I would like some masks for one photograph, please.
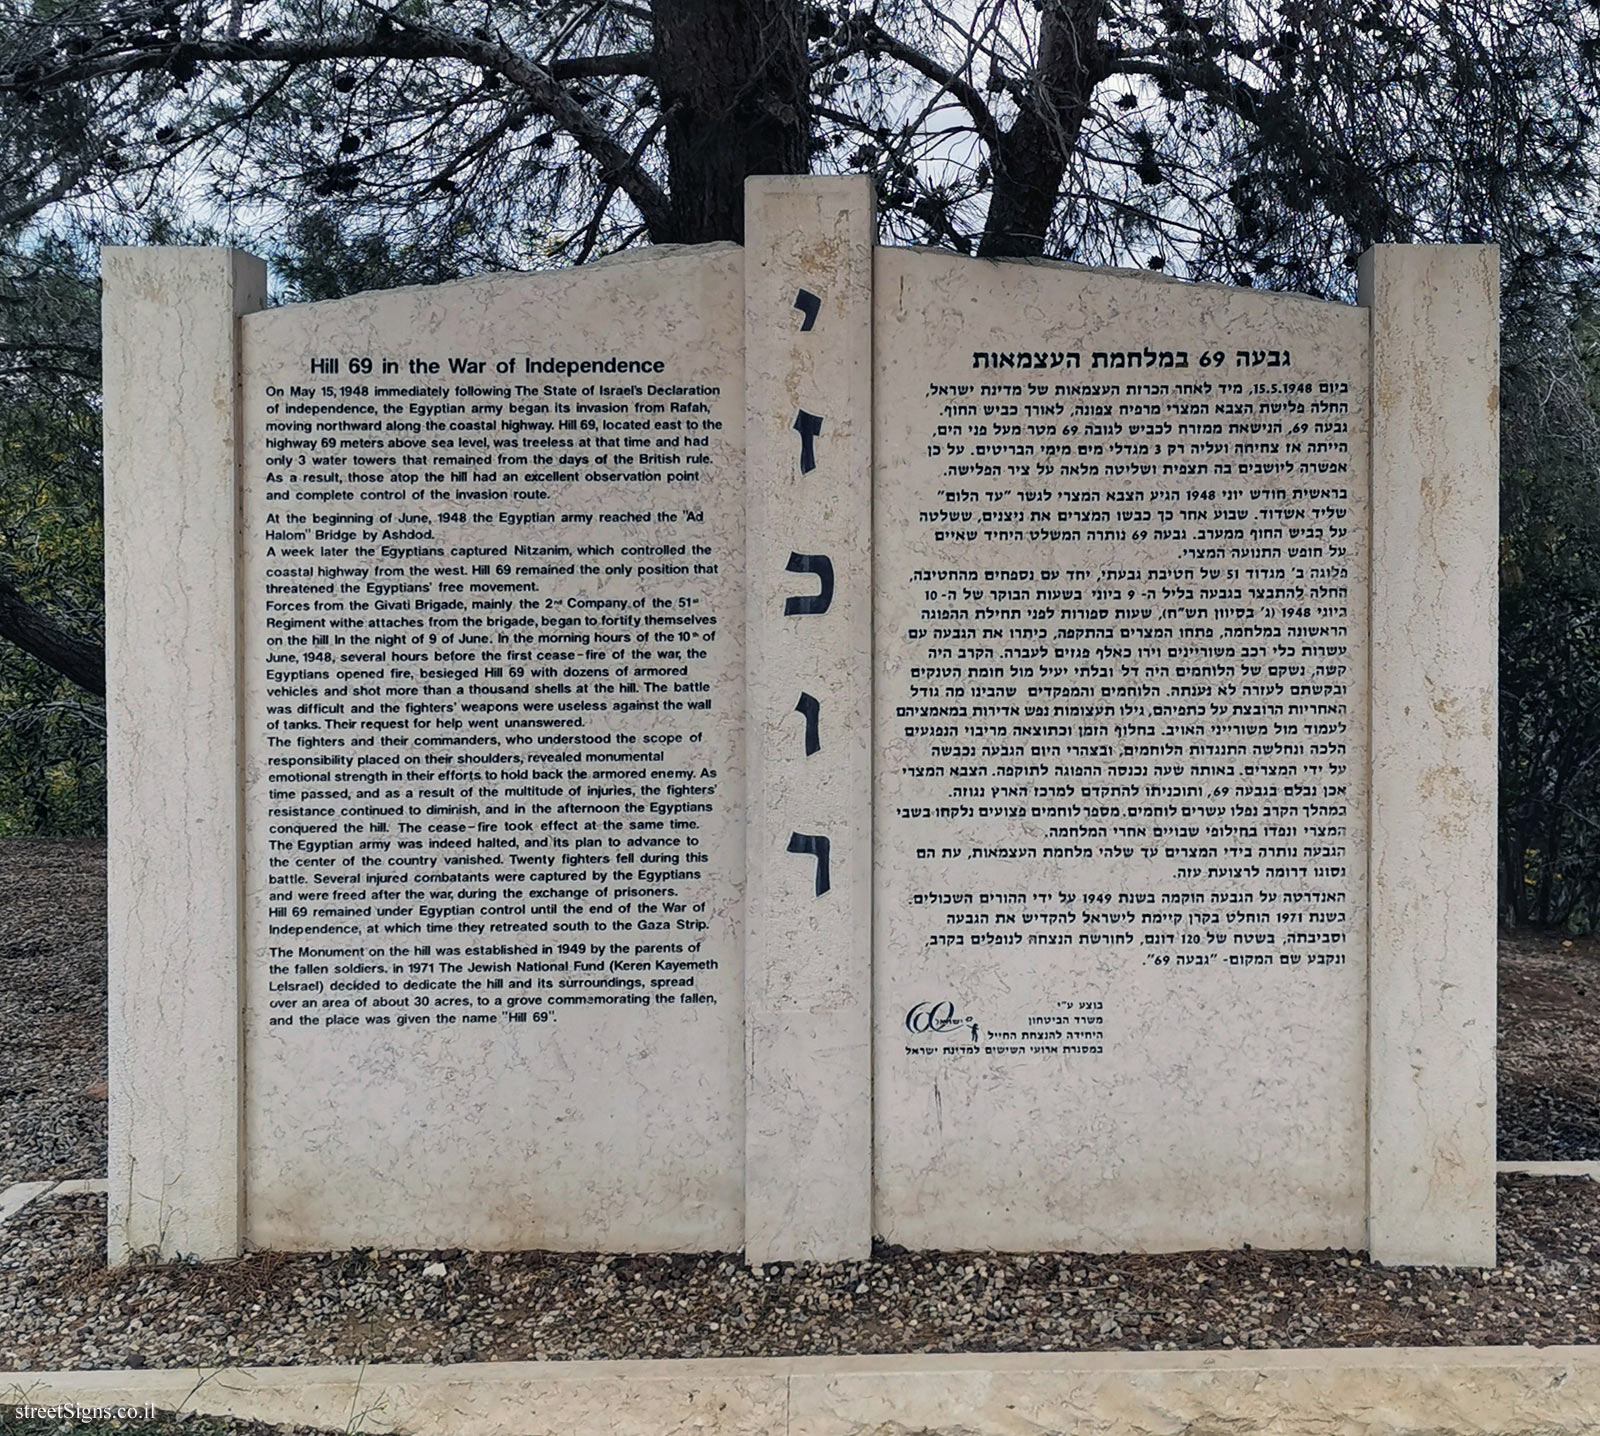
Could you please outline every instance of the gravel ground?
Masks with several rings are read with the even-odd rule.
[[[103,1082],[106,1070],[106,896],[104,839],[24,840],[0,840],[0,1096],[0,1191],[16,1181],[105,1175],[106,1113]]]
[[[1571,939],[1562,934],[1503,934],[1500,947],[1498,1087],[1499,1157],[1504,1161],[1600,1160],[1600,943],[1593,938]]]
[[[140,1418],[82,1419],[73,1414],[62,1418],[23,1418],[12,1414],[17,1408],[0,1405],[0,1430],[7,1436],[347,1436],[341,1433],[296,1426],[281,1426],[260,1421],[159,1412],[149,1419]]]
[[[36,1203],[0,1232],[0,1370],[42,1368],[727,1356],[850,1353],[1595,1343],[1600,1335],[1600,1183],[1509,1176],[1500,1179],[1500,1265],[1492,1271],[1375,1267],[1347,1252],[999,1256],[879,1250],[871,1262],[746,1269],[736,1255],[625,1257],[445,1252],[254,1255],[234,1263],[103,1268],[104,1199],[78,1196]]]
[[[1600,1342],[1600,1183],[1504,1176],[1500,1182],[1500,1266],[1492,1272],[1376,1268],[1349,1252],[1006,1256],[913,1252],[882,1245],[868,1263],[744,1268],[736,1255],[601,1258],[547,1253],[353,1252],[324,1255],[257,1254],[234,1263],[103,1268],[105,1200],[81,1195],[38,1202],[0,1229],[0,1370],[211,1364],[810,1354],[869,1352],[1583,1343]],[[14,840],[0,846],[0,1182],[104,1174],[104,842]],[[1505,1160],[1600,1158],[1600,943],[1521,935],[1501,940],[1501,1155]]]

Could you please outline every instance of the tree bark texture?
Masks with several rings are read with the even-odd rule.
[[[1017,118],[992,149],[992,196],[978,255],[985,257],[1033,257],[1041,255],[1068,163],[1076,147],[1095,87],[1108,71],[1098,36],[1105,0],[1044,0],[1041,9],[1037,62]]]
[[[9,584],[0,579],[0,636],[91,692],[103,697],[106,693],[104,647],[72,631],[29,603]]]
[[[701,243],[720,240],[743,241],[744,178],[758,174],[805,174],[808,169],[808,78],[805,7],[790,0],[656,0],[652,7],[657,85],[666,119],[665,141],[670,173],[669,217],[662,233],[653,228],[650,236],[656,243]]]

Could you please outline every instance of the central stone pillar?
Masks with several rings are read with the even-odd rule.
[[[871,876],[872,872],[871,575],[872,276],[874,221],[870,179],[762,178],[748,181],[746,218],[747,668],[749,784],[746,979],[746,1257],[752,1264],[774,1260],[848,1260],[868,1257],[871,1243]]]

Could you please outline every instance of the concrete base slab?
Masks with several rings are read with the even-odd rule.
[[[1497,1162],[1496,1167],[1497,1175],[1519,1174],[1540,1177],[1586,1178],[1600,1182],[1600,1161],[1534,1161],[1530,1162]]]
[[[365,1432],[405,1432],[422,1436],[664,1436],[664,1432],[716,1436],[1180,1436],[1227,1432],[1229,1436],[1425,1436],[1592,1436],[1600,1408],[1600,1347],[1335,1349],[1251,1352],[962,1355],[380,1366],[17,1373],[0,1379],[0,1403],[145,1405]]]
[[[53,1189],[58,1184],[52,1181],[45,1180],[15,1183],[0,1192],[0,1226],[23,1210],[29,1203]]]
[[[106,1194],[108,1186],[106,1179],[68,1179],[32,1181],[16,1183],[0,1191],[0,1225],[18,1214],[32,1202],[45,1196],[61,1196],[79,1194]]]

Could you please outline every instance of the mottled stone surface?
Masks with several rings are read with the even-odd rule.
[[[265,304],[266,266],[252,257],[228,250],[113,248],[103,251],[107,666],[110,1251],[113,1261],[147,1248],[206,1257],[235,1256],[240,1242],[240,759],[237,724],[237,410],[235,317]]]
[[[747,186],[745,271],[750,773],[746,979],[746,1253],[749,1261],[865,1259],[871,1246],[872,713],[870,664],[872,589],[872,188],[868,179],[754,179]],[[820,600],[827,593],[826,611],[794,611],[794,599]]]
[[[1371,308],[1373,409],[1371,966],[1369,1244],[1375,1258],[1396,1263],[1494,1264],[1495,984],[1498,464],[1498,249],[1492,246],[1379,246],[1361,260],[1361,300]]]
[[[155,1371],[29,1373],[20,1381],[16,1398],[36,1403],[121,1401],[339,1428],[447,1436],[648,1436],[691,1431],[706,1436],[1194,1436],[1211,1432],[1251,1436],[1587,1436],[1600,1405],[1600,1362],[1593,1348],[1470,1348],[1461,1350],[1315,1351],[1284,1353],[862,1357],[640,1362],[505,1363],[501,1365],[254,1368],[207,1373]]]
[[[745,1251],[751,1260],[860,1258],[875,1236],[917,1248],[1132,1250],[1366,1245],[1386,1262],[1492,1261],[1495,265],[1492,249],[1378,248],[1362,268],[1363,308],[1133,274],[874,247],[870,185],[858,178],[752,180],[747,245],[643,252],[563,274],[508,275],[265,311],[261,264],[228,251],[112,250],[106,254],[112,1255],[373,1246]]]
[[[728,245],[654,252],[570,273],[500,276],[272,310],[243,324],[245,922],[247,1239],[277,1249],[410,1245],[623,1250],[727,1249],[742,1242],[743,526],[742,253]],[[529,369],[551,362],[661,364],[647,374]],[[662,987],[660,961],[690,963],[691,986]],[[422,444],[393,468],[394,439]],[[374,422],[380,435],[325,426]],[[511,709],[485,720],[485,701]]]
[[[1091,1250],[1360,1245],[1365,1225],[1365,559],[1367,314],[1347,305],[1051,264],[984,264],[933,252],[880,250],[876,278],[876,1197],[879,1234],[905,1246]]]

